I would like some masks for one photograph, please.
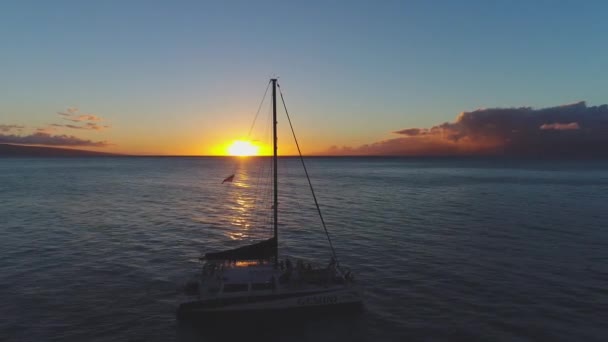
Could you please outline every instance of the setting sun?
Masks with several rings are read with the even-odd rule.
[[[254,156],[259,155],[260,148],[249,141],[236,140],[232,144],[228,146],[227,151],[229,156]]]

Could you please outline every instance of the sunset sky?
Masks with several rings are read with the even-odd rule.
[[[17,1],[0,5],[0,142],[37,144],[133,154],[204,155],[220,153],[232,141],[245,138],[270,76],[278,76],[304,152],[308,154],[439,154],[528,150],[532,144],[540,154],[553,145],[584,149],[603,144],[608,136],[607,84],[608,76],[608,3],[603,1],[270,1],[95,1]],[[281,137],[290,138],[285,118],[279,120]],[[294,154],[292,143],[281,146],[281,154]]]

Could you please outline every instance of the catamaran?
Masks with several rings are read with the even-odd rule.
[[[339,263],[304,162],[299,145],[294,133],[294,139],[319,217],[326,234],[332,256],[330,261],[323,266],[301,260],[279,255],[279,225],[277,135],[277,86],[281,90],[276,78],[271,78],[269,84],[272,88],[273,154],[272,160],[273,190],[272,220],[274,235],[267,240],[229,250],[207,253],[201,259],[203,266],[195,281],[188,284],[186,291],[192,298],[179,306],[177,313],[178,319],[188,319],[205,317],[212,318],[241,315],[251,318],[254,314],[323,311],[342,309],[360,308],[362,304],[361,296],[350,270]],[[282,93],[281,97],[292,133],[294,132]],[[234,174],[223,181],[233,181]]]

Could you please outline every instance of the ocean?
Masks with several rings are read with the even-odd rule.
[[[295,321],[263,321],[252,326],[242,322],[228,322],[225,328],[180,324],[175,317],[175,309],[184,298],[178,289],[200,269],[198,258],[205,252],[238,246],[270,236],[267,158],[96,157],[88,158],[2,158],[0,162],[0,341],[222,341],[226,340],[301,341],[606,341],[608,332],[608,162],[463,158],[309,158],[306,162],[340,262],[352,269],[366,302],[362,313],[311,317]],[[282,158],[279,162],[280,253],[327,262],[330,250],[297,158]],[[234,182],[220,183],[234,172]]]

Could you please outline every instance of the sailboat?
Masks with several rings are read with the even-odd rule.
[[[295,134],[294,138],[312,195],[332,252],[331,260],[322,267],[303,260],[279,255],[279,225],[277,135],[277,85],[277,78],[272,78],[269,83],[272,87],[273,151],[272,163],[273,185],[273,236],[260,242],[228,250],[206,253],[201,259],[203,264],[196,280],[188,284],[187,292],[192,298],[180,305],[177,311],[178,319],[234,317],[240,315],[251,318],[258,314],[270,313],[313,312],[360,308],[362,304],[361,296],[350,270],[339,263],[308,174]],[[290,126],[291,120],[281,92],[281,97]]]

